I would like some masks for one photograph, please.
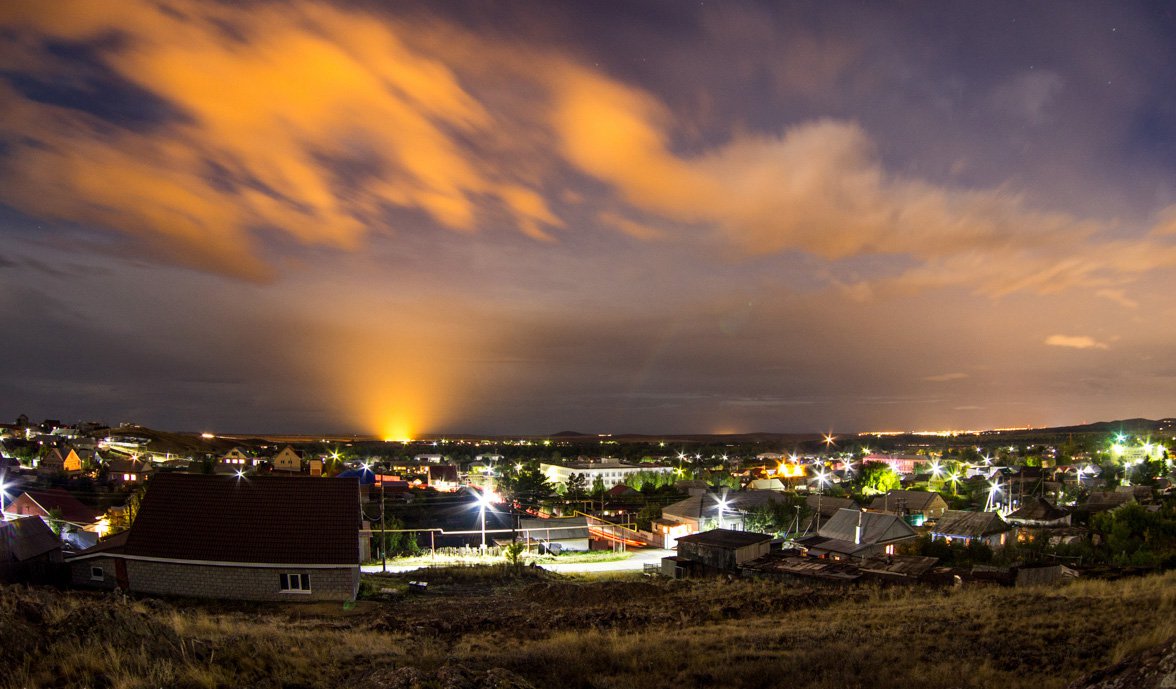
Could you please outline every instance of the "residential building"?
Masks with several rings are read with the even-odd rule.
[[[4,519],[10,519],[31,516],[39,517],[47,523],[52,517],[79,530],[97,531],[101,516],[97,511],[83,504],[67,491],[57,488],[26,490],[5,506],[3,512]]]
[[[235,447],[220,458],[219,463],[229,467],[233,467],[237,469],[243,469],[254,466],[262,460],[251,456],[241,447]]]
[[[921,526],[925,521],[938,519],[948,508],[948,504],[939,493],[926,491],[904,490],[890,490],[886,494],[875,497],[869,507],[870,510],[887,512],[906,518],[913,526]]]
[[[677,577],[683,575],[683,570],[724,571],[734,571],[744,564],[764,556],[770,551],[771,535],[725,529],[714,529],[707,531],[684,536],[677,540],[677,557],[663,559],[663,573]]]
[[[566,485],[568,479],[575,473],[585,477],[587,486],[591,488],[599,479],[607,489],[624,482],[627,477],[640,472],[671,473],[675,471],[673,467],[657,465],[637,465],[625,463],[615,458],[601,458],[603,459],[569,463],[565,465],[541,463],[540,468],[552,485]]]
[[[938,540],[942,539],[950,543],[960,540],[965,546],[976,541],[995,548],[1005,545],[1011,528],[1000,516],[997,512],[978,512],[958,510],[947,510],[930,530],[932,538]]]
[[[696,533],[715,527],[739,531],[744,529],[744,518],[749,510],[766,505],[789,501],[788,496],[772,491],[742,491],[729,493],[725,496],[712,492],[697,494],[663,507],[661,518],[653,521],[653,531],[663,537],[663,548],[673,548],[677,540],[683,536]]]
[[[358,591],[361,519],[358,482],[354,479],[321,480],[307,476],[243,478],[166,473],[152,479],[131,529],[69,559],[72,581],[76,586],[126,590],[150,594],[265,601],[352,600]]]
[[[129,458],[113,458],[107,464],[107,481],[116,484],[132,484],[141,483],[146,480],[154,469],[149,461],[133,457]]]
[[[0,522],[0,582],[54,583],[54,565],[62,560],[60,538],[39,518],[25,517]]]
[[[883,454],[875,453],[864,456],[861,463],[870,462],[888,464],[897,474],[914,474],[922,468],[931,464],[932,460],[928,457],[920,455],[904,454]],[[835,465],[835,469],[844,467]]]
[[[74,450],[70,449],[67,454],[57,447],[50,447],[46,454],[37,464],[36,470],[38,474],[46,476],[77,473],[81,471],[81,460]]]
[[[302,458],[291,446],[286,446],[273,457],[272,462],[273,470],[277,472],[298,473],[302,473]]]
[[[822,524],[816,535],[800,539],[796,542],[811,555],[838,560],[862,561],[877,555],[894,555],[896,544],[917,537],[914,529],[902,519],[891,514],[850,509],[841,509],[826,522]]]
[[[1005,517],[1007,522],[1016,526],[1046,528],[1066,527],[1071,525],[1071,516],[1069,512],[1059,508],[1044,498],[1036,497],[1027,501],[1018,509]]]

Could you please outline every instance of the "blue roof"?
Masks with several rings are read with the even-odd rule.
[[[358,478],[361,485],[375,485],[375,474],[369,469],[364,469],[353,469],[342,472],[337,475],[337,478]]]

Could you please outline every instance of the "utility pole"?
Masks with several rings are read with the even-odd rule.
[[[386,504],[382,474],[379,476],[380,490],[381,510],[380,514],[381,526],[381,542],[380,542],[382,558],[382,573],[387,573],[387,561],[386,520]]]

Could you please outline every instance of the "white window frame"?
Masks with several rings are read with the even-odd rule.
[[[283,593],[298,594],[308,594],[312,593],[309,573],[301,572],[282,572],[279,576],[279,592]]]
[[[100,582],[105,580],[105,570],[100,566],[92,565],[90,568],[90,581],[98,581]]]

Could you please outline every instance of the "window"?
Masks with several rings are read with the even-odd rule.
[[[310,593],[311,589],[310,587],[309,574],[305,573],[280,573],[280,592],[303,593]]]
[[[105,574],[104,569],[100,566],[90,566],[90,581],[104,581]]]

